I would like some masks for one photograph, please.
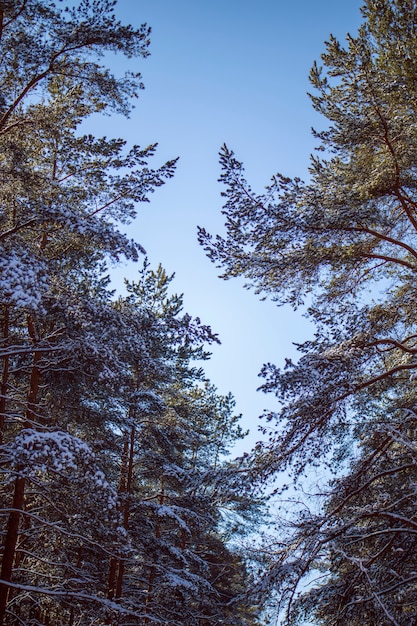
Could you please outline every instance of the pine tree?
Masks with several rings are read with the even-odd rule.
[[[197,362],[208,358],[207,345],[218,340],[209,327],[182,311],[182,297],[168,295],[169,278],[161,267],[152,273],[146,263],[137,283],[128,284],[128,294],[116,300],[109,286],[106,263],[123,257],[137,261],[143,248],[122,233],[122,227],[135,217],[137,204],[148,200],[150,193],[173,175],[175,160],[154,169],[148,165],[156,146],[128,148],[125,141],[82,134],[89,116],[106,112],[128,113],[132,98],[141,87],[139,73],[117,79],[101,64],[102,54],[111,51],[138,58],[148,55],[149,28],[124,26],[115,19],[113,1],[93,0],[58,5],[48,0],[0,1],[1,86],[0,117],[0,201],[0,305],[2,374],[0,402],[1,536],[0,623],[5,625],[52,626],[145,624],[162,622],[174,624],[256,624],[259,611],[246,591],[252,580],[244,558],[230,546],[229,524],[222,517],[239,518],[242,528],[255,520],[259,503],[252,501],[245,462],[224,459],[230,446],[242,436],[231,395],[223,399],[206,380]]]
[[[270,441],[253,455],[253,468],[267,478],[282,470],[291,471],[295,481],[315,466],[349,471],[322,494],[324,513],[315,516],[309,503],[294,522],[294,532],[286,539],[283,533],[266,578],[290,606],[288,620],[300,624],[302,611],[291,619],[291,608],[301,580],[328,569],[329,579],[322,578],[299,604],[307,618],[312,616],[322,624],[412,624],[416,618],[414,567],[409,548],[413,545],[415,492],[413,486],[415,433],[414,425],[416,352],[415,295],[417,208],[415,160],[417,5],[414,0],[367,0],[362,10],[364,21],[357,36],[348,36],[345,48],[331,35],[322,56],[323,68],[315,64],[310,73],[313,107],[326,118],[325,131],[314,132],[321,154],[311,158],[310,182],[275,175],[263,194],[255,194],[245,180],[243,166],[225,146],[221,151],[222,179],[225,186],[226,236],[214,239],[201,228],[200,239],[211,259],[224,269],[225,276],[244,276],[256,292],[296,306],[308,301],[308,313],[317,326],[315,337],[301,346],[298,362],[287,361],[283,370],[270,363],[263,366],[264,390],[275,394],[283,407],[267,417],[273,424]]]
[[[143,616],[143,624],[159,621],[180,624],[222,623],[226,617],[232,624],[247,624],[246,616],[254,614],[252,623],[256,623],[257,609],[249,598],[246,587],[251,579],[242,558],[227,545],[228,538],[221,512],[228,510],[246,520],[248,532],[255,522],[259,502],[254,500],[239,462],[224,460],[231,445],[244,434],[238,424],[239,416],[233,416],[234,400],[218,396],[216,389],[205,381],[201,368],[195,369],[194,360],[208,357],[203,346],[218,340],[206,325],[182,312],[182,296],[167,294],[171,279],[160,266],[155,273],[145,263],[139,282],[127,283],[129,297],[118,302],[119,309],[131,320],[136,316],[147,317],[149,326],[146,334],[142,333],[148,343],[147,353],[153,361],[144,368],[132,367],[132,401],[134,408],[129,413],[121,455],[119,488],[122,496],[125,527],[129,534],[132,550],[126,559],[111,563],[109,575],[109,598],[115,597],[124,606]]]
[[[102,473],[100,462],[82,438],[82,409],[74,403],[96,403],[90,380],[97,380],[100,398],[121,373],[120,349],[102,329],[121,327],[99,283],[106,258],[137,258],[142,248],[119,231],[116,223],[129,221],[135,214],[135,202],[146,201],[150,192],[173,174],[174,161],[154,171],[147,164],[156,147],[126,149],[124,140],[97,139],[79,132],[81,122],[92,114],[110,110],[128,114],[130,99],[141,86],[139,74],[117,79],[96,60],[108,49],[132,57],[147,56],[149,28],[125,27],[116,21],[111,1],[81,2],[75,7],[58,8],[51,1],[0,2],[1,48],[0,80],[2,89],[0,129],[1,213],[0,297],[2,312],[1,356],[3,361],[1,402],[2,532],[3,544],[0,595],[0,623],[52,623],[74,623],[74,603],[92,609],[103,603],[105,585],[101,564],[103,556],[122,549],[127,540],[120,526],[116,491]],[[85,491],[92,492],[89,501],[81,507]],[[84,592],[89,583],[91,594]]]

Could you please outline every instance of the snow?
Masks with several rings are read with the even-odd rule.
[[[42,297],[48,286],[46,275],[42,261],[32,256],[29,251],[20,249],[7,249],[3,248],[0,258],[0,291],[1,299],[5,302],[14,304],[25,309],[34,309],[38,308]]]
[[[88,445],[80,439],[68,433],[61,431],[39,431],[32,429],[24,429],[16,438],[9,448],[12,463],[18,472],[28,477],[32,477],[38,474],[56,474],[60,476],[71,477],[72,481],[78,481],[87,488],[93,499],[100,503],[102,507],[110,511],[117,508],[118,500],[117,493],[108,482],[103,472],[96,467],[96,460]]]

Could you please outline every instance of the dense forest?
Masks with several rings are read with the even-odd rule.
[[[110,53],[140,61],[149,55],[150,28],[119,23],[113,0],[0,0],[0,545],[0,625],[5,626],[139,626],[163,624],[175,626],[258,626],[265,624],[332,626],[411,626],[417,623],[417,326],[415,322],[417,241],[417,0],[365,0],[361,29],[343,45],[330,35],[320,64],[311,68],[312,105],[323,117],[323,130],[313,130],[317,145],[307,182],[277,173],[260,195],[246,181],[243,165],[226,145],[220,152],[226,229],[223,237],[199,229],[200,244],[226,278],[243,276],[254,293],[297,308],[303,305],[315,327],[315,336],[298,347],[300,357],[281,368],[269,362],[262,367],[263,390],[276,396],[277,411],[264,414],[265,441],[241,456],[233,457],[233,445],[244,437],[232,394],[222,396],[206,377],[203,366],[218,338],[211,328],[184,311],[183,299],[165,268],[149,263],[140,244],[125,234],[141,205],[175,174],[176,160],[158,164],[157,146],[129,145],[124,138],[97,137],[87,132],[89,120],[107,113],[127,115],[142,84],[138,72],[116,77],[104,62]],[[137,279],[126,282],[123,296],[112,291],[108,267],[124,258],[137,262]],[[267,498],[284,505],[282,516],[267,515]],[[314,494],[302,488],[314,475],[321,477]]]

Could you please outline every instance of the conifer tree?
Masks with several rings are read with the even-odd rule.
[[[232,444],[244,435],[233,413],[233,397],[220,398],[195,363],[208,357],[207,346],[218,340],[209,327],[182,311],[182,297],[168,295],[169,278],[161,267],[152,273],[146,263],[137,283],[129,284],[127,295],[116,300],[109,286],[106,262],[124,257],[136,261],[144,250],[122,232],[122,226],[135,217],[138,202],[146,202],[153,191],[173,175],[175,160],[153,169],[149,164],[156,147],[128,147],[124,140],[82,134],[88,116],[110,111],[126,114],[141,85],[139,73],[116,78],[100,61],[108,50],[138,59],[148,55],[149,30],[146,24],[137,29],[118,23],[110,0],[88,0],[56,4],[49,0],[0,0],[0,180],[0,355],[2,359],[0,403],[0,540],[1,546],[0,625],[57,626],[166,623],[177,624],[257,624],[258,609],[246,592],[252,579],[242,556],[229,546],[222,510],[249,523],[256,518],[258,503],[251,501],[246,466],[223,458]]]
[[[104,385],[117,378],[120,361],[115,345],[103,332],[103,321],[112,310],[108,302],[95,300],[87,285],[98,281],[106,258],[137,258],[142,248],[119,231],[116,223],[129,221],[135,214],[135,203],[146,200],[150,192],[173,174],[173,161],[154,171],[146,164],[155,147],[126,149],[124,140],[97,139],[79,132],[80,123],[88,116],[108,109],[128,114],[130,100],[141,86],[139,73],[118,80],[98,61],[102,52],[110,50],[132,57],[147,56],[149,28],[124,27],[115,19],[112,2],[87,0],[66,8],[50,1],[21,1],[0,2],[1,48],[0,82],[2,94],[0,127],[1,195],[1,259],[0,298],[2,310],[2,383],[0,428],[2,447],[2,557],[0,595],[0,623],[57,621],[60,610],[45,608],[39,598],[66,599],[70,608],[72,598],[92,604],[99,598],[102,572],[96,572],[91,598],[78,588],[81,577],[63,575],[67,568],[78,569],[81,561],[93,566],[92,545],[96,556],[125,541],[118,530],[115,490],[106,480],[87,445],[73,433],[81,407],[74,407],[70,420],[67,408],[75,387],[78,392],[93,377]],[[95,479],[99,490],[109,491],[98,508],[91,501],[83,512],[79,506],[84,490],[92,491]],[[48,531],[56,546],[56,555],[38,552]],[[97,517],[107,501],[111,508],[98,524]],[[73,486],[72,500],[64,496],[67,481]],[[80,510],[69,513],[70,502]],[[54,489],[62,499],[54,502]]]
[[[238,424],[239,416],[233,415],[234,401],[231,395],[223,399],[204,378],[202,370],[194,366],[194,360],[208,357],[204,346],[217,339],[208,328],[182,311],[182,296],[167,294],[171,279],[160,266],[155,273],[145,264],[138,282],[127,283],[129,297],[119,303],[120,310],[131,319],[146,312],[150,326],[144,335],[153,364],[132,369],[134,411],[129,413],[129,429],[125,434],[121,465],[121,490],[124,494],[124,521],[131,543],[131,554],[123,561],[113,564],[109,597],[118,597],[122,604],[144,615],[143,624],[161,621],[176,624],[220,623],[227,618],[233,625],[255,623],[259,611],[250,600],[247,587],[252,579],[243,560],[227,546],[227,533],[221,512],[240,516],[242,528],[246,525],[246,532],[253,528],[259,507],[243,474],[241,462],[225,460],[231,445],[245,435]],[[248,615],[254,621],[246,622]]]
[[[284,370],[270,363],[263,366],[264,390],[275,394],[282,408],[266,416],[272,427],[270,441],[253,454],[253,468],[267,478],[284,469],[297,481],[314,466],[350,470],[321,493],[325,513],[315,516],[316,506],[308,504],[294,521],[294,532],[286,538],[282,527],[267,578],[290,608],[287,621],[299,625],[302,615],[323,624],[412,624],[417,616],[412,548],[415,529],[414,449],[415,443],[416,372],[415,275],[417,268],[417,242],[416,149],[417,3],[413,0],[367,0],[362,10],[364,21],[356,36],[348,35],[345,47],[331,35],[322,58],[323,68],[315,63],[309,76],[313,87],[312,106],[325,117],[324,131],[314,132],[320,153],[311,158],[310,182],[275,175],[263,194],[255,194],[245,180],[243,166],[226,146],[221,150],[222,180],[225,186],[226,237],[213,238],[201,228],[200,239],[211,259],[224,269],[224,276],[244,276],[256,292],[296,307],[308,301],[308,312],[317,327],[315,337],[299,347],[299,361],[287,360]],[[299,605],[299,613],[291,613],[301,580],[318,570],[318,581]]]

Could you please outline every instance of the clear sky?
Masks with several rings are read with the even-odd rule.
[[[245,291],[238,280],[221,281],[216,270],[197,243],[197,224],[215,234],[222,231],[218,151],[225,142],[245,164],[247,176],[254,190],[260,192],[275,172],[306,178],[310,154],[314,148],[310,127],[321,128],[324,124],[313,110],[306,92],[310,89],[308,74],[314,59],[318,60],[330,33],[344,41],[347,32],[355,34],[360,21],[360,0],[167,0],[118,0],[117,13],[123,21],[138,25],[146,21],[152,28],[150,57],[134,65],[142,74],[145,87],[130,118],[107,117],[100,131],[109,136],[120,136],[140,145],[159,142],[156,163],[180,156],[176,177],[153,195],[151,203],[140,206],[138,219],[131,225],[129,234],[143,245],[153,267],[161,262],[168,273],[176,272],[172,290],[185,295],[185,310],[211,326],[220,336],[222,345],[214,349],[211,361],[205,364],[205,371],[221,393],[233,392],[237,402],[237,410],[243,414],[242,425],[252,433],[240,450],[249,448],[258,438],[258,417],[265,408],[274,408],[274,399],[256,391],[261,381],[258,376],[262,364],[269,361],[281,366],[287,357],[296,355],[292,344],[308,338],[312,330],[300,314],[259,299],[253,292]],[[126,264],[118,270],[116,277],[136,278],[136,268]]]

